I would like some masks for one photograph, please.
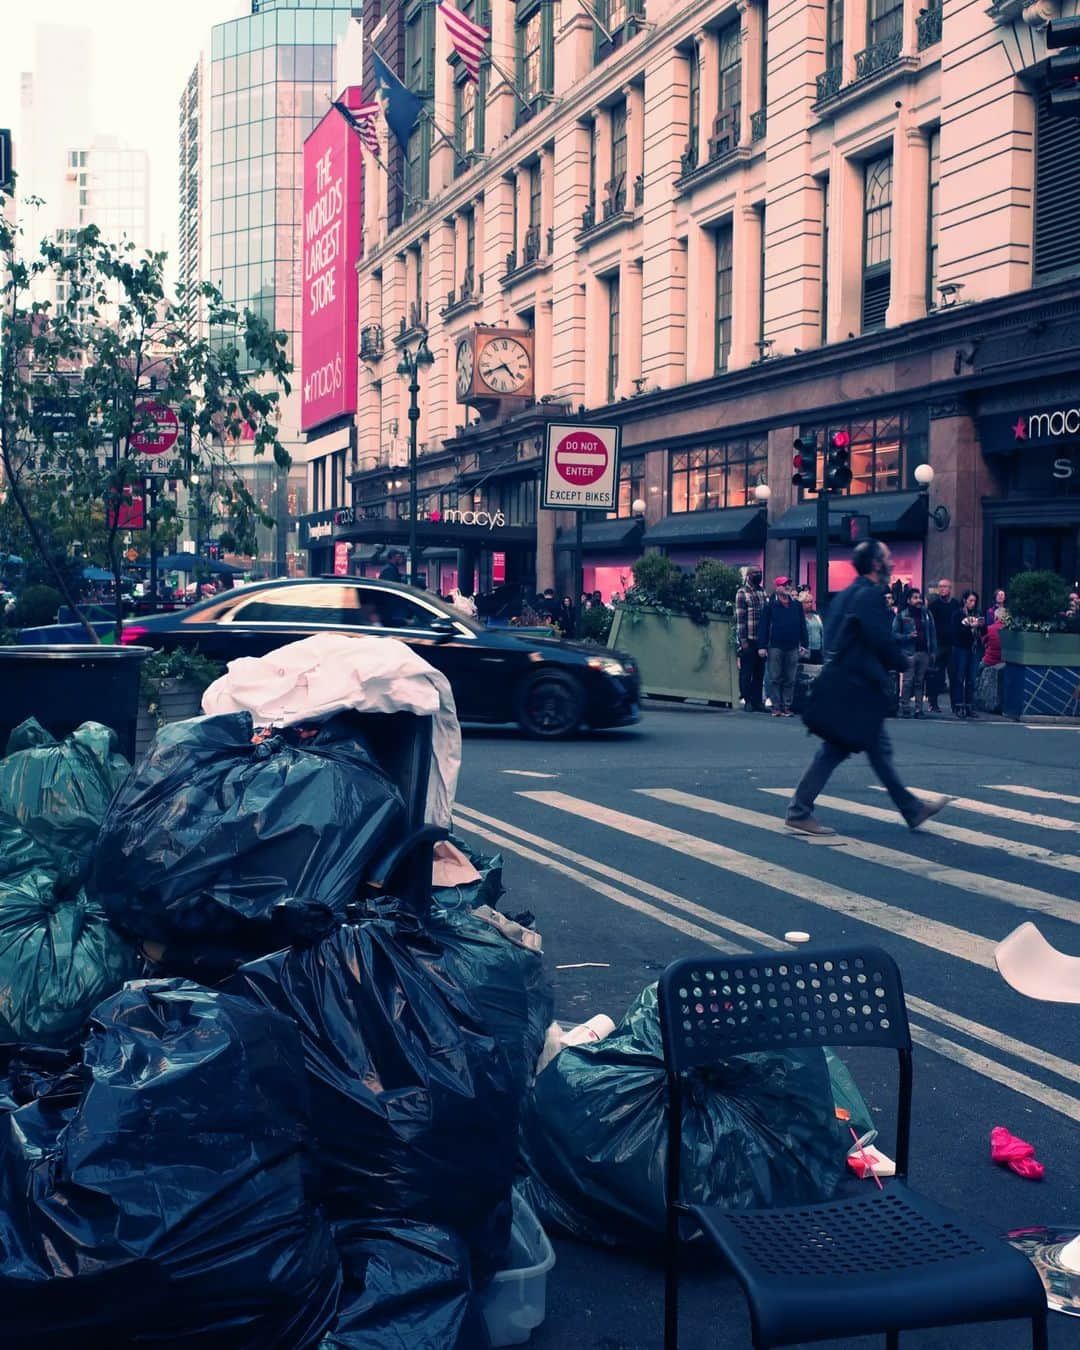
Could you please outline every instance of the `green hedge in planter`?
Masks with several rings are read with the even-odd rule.
[[[150,744],[159,728],[168,723],[200,715],[202,693],[224,672],[224,667],[195,651],[177,649],[169,652],[156,651],[143,665],[140,671],[140,702],[136,736],[136,754],[141,754]]]

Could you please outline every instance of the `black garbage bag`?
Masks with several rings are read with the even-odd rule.
[[[487,1350],[489,1343],[472,1283],[468,1250],[461,1238],[451,1231],[413,1221],[349,1221],[335,1224],[332,1231],[342,1259],[343,1285],[336,1321],[322,1343],[322,1350]]]
[[[224,969],[326,928],[327,909],[341,919],[347,903],[356,897],[369,864],[406,826],[401,793],[370,755],[361,738],[355,716],[342,713],[314,729],[292,728],[255,738],[248,713],[194,719],[166,726],[112,805],[100,832],[92,886],[114,923],[164,949],[165,956],[211,954]]]
[[[524,1099],[553,1016],[554,992],[544,967],[542,954],[512,936],[519,926],[489,908],[474,910],[433,910],[427,919],[426,928],[442,948],[441,967],[473,1000],[489,1031],[505,1052],[517,1090]]]
[[[50,872],[34,866],[13,875],[0,875],[0,1042],[23,1042],[51,1046],[74,1045],[96,1005],[138,973],[139,965],[136,949],[109,921],[101,907],[80,889],[70,890]],[[14,856],[29,856],[33,846],[12,845]],[[0,838],[15,840],[17,831],[0,829]]]
[[[606,1244],[656,1248],[663,1243],[667,1094],[655,985],[645,988],[614,1033],[602,1041],[563,1049],[536,1079],[522,1130],[522,1154],[529,1174],[520,1188],[542,1221],[572,1236]],[[828,1066],[820,1048],[756,1053],[733,1057],[687,1083],[683,1123],[682,1172],[684,1197],[693,1202],[748,1208],[808,1203],[832,1197],[843,1176],[850,1137],[836,1118]]]
[[[340,1287],[340,1267],[328,1225],[310,1201],[309,1118],[298,1035],[290,1022],[246,1001],[178,981],[133,983],[96,1009],[81,1062],[42,1091],[44,1073],[24,1075],[31,1100],[0,1116],[0,1302],[5,1350],[70,1350],[76,1346],[160,1346],[180,1350],[296,1350],[316,1344],[333,1319]]]
[[[502,882],[503,860],[501,853],[486,855],[475,850],[463,839],[452,832],[447,840],[464,854],[480,874],[479,881],[454,886],[434,887],[432,893],[433,904],[442,910],[473,909],[485,905],[495,908],[504,891]]]
[[[469,996],[443,970],[444,949],[413,914],[388,906],[382,917],[342,925],[314,947],[285,949],[244,966],[223,986],[291,1016],[300,1029],[312,1103],[321,1200],[332,1219],[414,1220],[452,1229],[466,1239],[478,1279],[494,1270],[505,1253],[510,1233],[510,1194],[515,1170],[520,1103],[508,1063]]]
[[[28,1045],[0,1045],[0,1119],[7,1113],[32,1102],[52,1089],[57,1078],[74,1067],[81,1060],[81,1051]]]
[[[32,717],[15,729],[9,737],[6,757],[0,760],[0,813],[13,819],[52,855],[53,869],[63,882],[82,882],[88,874],[100,826],[114,793],[132,772],[129,764],[117,751],[116,733],[101,724],[88,722],[59,742]]]

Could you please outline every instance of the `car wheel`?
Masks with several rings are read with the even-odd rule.
[[[578,680],[563,671],[543,670],[530,675],[519,688],[516,699],[516,719],[523,730],[533,738],[554,739],[570,735],[581,725],[585,702],[584,692]]]

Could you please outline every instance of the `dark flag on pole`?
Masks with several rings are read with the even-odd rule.
[[[454,50],[461,59],[470,78],[475,82],[479,83],[479,69],[485,46],[490,37],[490,31],[472,20],[447,0],[441,0],[438,9],[444,20]]]
[[[373,71],[380,93],[385,100],[384,114],[389,127],[399,142],[403,150],[407,152],[409,138],[425,106],[423,99],[405,87],[376,52],[372,51]]]

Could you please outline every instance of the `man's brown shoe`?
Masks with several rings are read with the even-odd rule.
[[[951,796],[942,795],[926,801],[921,804],[914,817],[908,821],[909,829],[914,830],[941,811],[953,800]]]
[[[809,835],[821,837],[835,835],[836,831],[830,827],[823,825],[812,815],[804,818],[785,818],[785,825],[792,830]]]

